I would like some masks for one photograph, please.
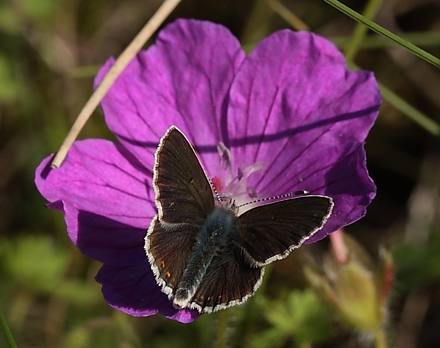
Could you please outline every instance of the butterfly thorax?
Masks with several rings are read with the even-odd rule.
[[[191,300],[198,288],[207,270],[214,258],[224,250],[238,238],[238,230],[237,219],[235,215],[232,211],[222,207],[215,207],[212,212],[208,215],[202,228],[197,238],[192,255],[190,259],[183,275],[177,287],[173,302],[174,306],[178,308],[184,308]]]

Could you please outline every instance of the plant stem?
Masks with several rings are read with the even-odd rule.
[[[218,315],[218,320],[217,339],[216,348],[226,348],[227,346],[227,330],[228,324],[229,310],[227,309],[225,310],[221,310]]]
[[[376,335],[375,348],[388,348],[387,340],[386,337],[385,333],[383,329],[379,329],[376,333]]]
[[[99,85],[84,106],[71,128],[51,164],[51,168],[59,168],[67,155],[70,148],[91,115],[119,76],[133,58],[142,48],[147,41],[165,20],[168,16],[180,2],[182,0],[165,0],[156,12],[145,25],[121,54],[106,74]]]
[[[347,248],[345,244],[344,237],[344,233],[342,229],[340,229],[330,234],[330,239],[332,248],[336,259],[339,264],[345,264],[348,260],[348,253]]]

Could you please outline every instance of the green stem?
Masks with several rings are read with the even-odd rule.
[[[228,324],[229,310],[227,309],[225,310],[221,310],[219,313],[218,318],[217,339],[216,348],[226,348],[227,346],[227,330]]]
[[[261,306],[255,302],[255,297],[251,297],[249,301],[242,307],[245,312],[244,312],[240,322],[236,327],[235,342],[236,347],[246,346],[246,336],[252,325],[261,315]],[[265,293],[265,289],[267,282],[270,277],[271,269],[272,271],[273,264],[269,264],[269,265],[265,267],[265,272],[262,283],[260,287],[257,291],[260,296]]]
[[[366,35],[368,28],[364,25],[358,22],[351,36],[348,44],[344,52],[345,57],[349,61],[353,61]],[[382,0],[370,0],[367,5],[364,11],[363,15],[365,18],[370,20],[374,18],[379,8],[382,3]]]
[[[9,348],[17,348],[11,332],[8,326],[5,318],[0,309],[0,326],[5,336]]]
[[[434,56],[405,40],[374,22],[366,18],[350,8],[336,0],[322,0],[327,3],[351,18],[367,26],[371,30],[377,33],[386,37],[402,46],[417,56],[423,59],[436,67],[440,68],[440,59]]]

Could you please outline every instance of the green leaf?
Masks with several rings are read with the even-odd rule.
[[[79,280],[73,280],[65,279],[69,261],[69,254],[66,249],[56,245],[49,236],[28,236],[17,239],[13,242],[4,250],[3,263],[3,267],[12,280],[20,285],[37,292],[53,295],[63,298],[78,305],[88,306],[100,302],[100,293],[97,286],[92,285]]]
[[[26,286],[35,289],[46,289],[53,284],[57,284],[67,269],[68,259],[66,251],[59,247],[56,247],[49,236],[27,236],[16,240],[5,250],[3,264],[6,271],[14,279]]]
[[[327,311],[327,309],[321,302],[316,293],[309,289],[302,292],[298,291],[291,292],[284,301],[280,299],[267,308],[265,315],[268,321],[272,326],[268,329],[255,337],[252,347],[256,348],[273,347],[281,346],[287,341],[292,339],[300,346],[312,343],[323,342],[334,335],[331,325],[331,317]]]
[[[395,260],[397,271],[396,277],[400,285],[407,289],[416,289],[421,286],[424,286],[432,282],[438,282],[440,278],[440,234],[437,229],[432,235],[430,242],[426,245],[401,244],[394,247],[393,254]]]
[[[267,329],[258,335],[257,334],[256,338],[252,341],[251,348],[275,348],[282,347],[286,339],[283,335],[278,329],[279,328],[272,328],[274,327]]]
[[[41,0],[37,1],[31,0],[18,0],[19,5],[23,10],[29,18],[36,22],[45,26],[53,21],[56,13],[56,8],[59,3],[57,0]]]
[[[18,34],[22,28],[20,26],[20,18],[15,14],[13,9],[12,6],[9,6],[5,4],[1,4],[0,7],[0,31],[3,31],[10,34]]]
[[[292,323],[295,327],[294,336],[295,334],[295,340],[300,346],[307,342],[319,343],[324,341],[333,336],[333,331],[331,325],[331,316],[314,291],[308,289],[303,292],[296,291],[291,293],[288,300]]]

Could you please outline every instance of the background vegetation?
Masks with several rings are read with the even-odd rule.
[[[146,318],[133,318],[112,309],[106,304],[94,279],[100,264],[83,256],[71,243],[66,234],[62,214],[44,208],[45,201],[36,191],[33,182],[35,168],[44,157],[57,150],[79,111],[92,91],[92,79],[100,65],[111,55],[117,56],[160,5],[160,0],[38,0],[2,0],[0,4],[0,309],[7,321],[18,346],[23,348],[82,347],[208,347],[223,344],[215,339],[217,330],[224,335],[222,314],[205,315],[191,324],[183,325],[157,316]],[[368,168],[378,187],[378,193],[365,218],[345,231],[357,241],[355,254],[373,260],[360,262],[367,278],[373,276],[380,291],[387,283],[382,281],[385,271],[392,269],[391,256],[378,250],[391,250],[394,261],[394,279],[389,292],[385,291],[387,311],[380,314],[378,318],[390,344],[399,348],[440,346],[440,204],[440,127],[440,74],[438,69],[371,32],[363,37],[355,22],[321,0],[222,0],[183,0],[167,22],[179,17],[206,19],[223,24],[239,37],[245,48],[249,49],[270,32],[287,27],[313,31],[334,40],[351,62],[364,69],[372,70],[383,85],[384,100],[378,121],[367,140]],[[229,347],[367,347],[378,343],[377,333],[344,316],[328,303],[328,292],[313,281],[320,269],[313,269],[310,259],[331,263],[331,256],[325,257],[330,241],[324,240],[281,262],[275,263],[258,294],[244,306],[230,310],[226,337]],[[436,0],[392,0],[374,1],[346,0],[345,4],[362,13],[370,5],[368,17],[436,56],[440,57],[440,3]],[[81,138],[100,137],[113,139],[98,110],[81,133]],[[8,346],[0,331],[0,347]],[[358,295],[352,305],[368,298]],[[308,272],[302,272],[302,264],[309,264]]]

